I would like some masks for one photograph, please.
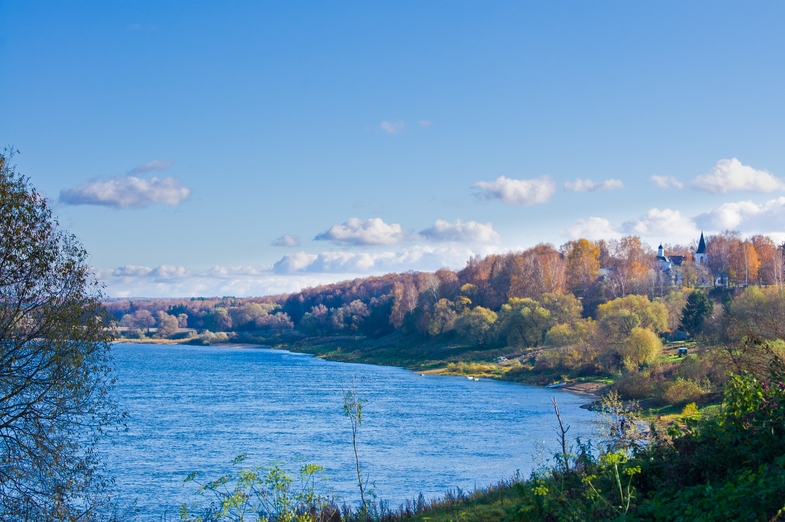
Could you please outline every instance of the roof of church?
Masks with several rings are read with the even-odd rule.
[[[701,234],[698,247],[696,251],[696,254],[701,254],[705,253],[706,248],[706,244],[704,238],[703,232],[701,232]]]

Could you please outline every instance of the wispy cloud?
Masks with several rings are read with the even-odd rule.
[[[301,242],[299,237],[294,236],[287,234],[281,236],[270,243],[272,246],[285,247],[296,247],[300,246]]]
[[[402,120],[397,120],[395,121],[383,121],[379,124],[379,128],[386,133],[390,135],[397,134],[403,131],[405,124]]]
[[[363,221],[358,218],[351,218],[344,223],[331,226],[328,230],[317,235],[314,240],[331,241],[336,244],[361,246],[370,245],[389,245],[397,243],[404,239],[406,235],[400,224],[388,224],[379,218],[374,218]]]
[[[471,188],[478,189],[477,197],[484,200],[493,199],[499,199],[504,203],[528,206],[547,202],[556,189],[555,183],[547,176],[543,176],[533,179],[513,179],[502,176],[491,182],[482,181],[474,184]]]
[[[127,174],[133,176],[146,173],[153,171],[165,171],[170,169],[174,165],[174,161],[153,160],[153,161],[147,163],[136,167],[129,171]]]
[[[697,189],[713,193],[726,193],[732,191],[772,192],[778,190],[785,190],[785,181],[774,176],[765,170],[758,170],[744,165],[736,158],[720,160],[710,171],[694,179],[692,185]]]
[[[618,179],[608,179],[600,183],[596,183],[589,179],[577,179],[573,182],[564,182],[564,188],[577,192],[591,192],[601,190],[620,189],[624,187],[623,182]]]
[[[433,241],[442,242],[490,243],[496,242],[500,240],[500,235],[494,230],[491,223],[482,224],[475,221],[464,222],[459,219],[452,223],[439,219],[432,226],[421,231],[420,235],[425,238]]]
[[[127,29],[131,31],[142,31],[151,32],[155,30],[155,27],[150,25],[144,25],[140,23],[138,23],[128,24]]]
[[[470,248],[461,245],[450,244],[446,245],[416,245],[401,250],[369,253],[363,252],[323,252],[316,254],[301,252],[285,255],[272,266],[217,266],[207,269],[194,269],[183,266],[163,265],[156,267],[128,265],[119,268],[94,270],[98,280],[106,285],[107,296],[116,297],[159,297],[232,296],[256,296],[295,292],[307,287],[311,287],[357,277],[409,270],[433,271],[445,266],[455,269],[461,269],[471,257],[478,255],[482,256],[501,252],[497,246]]]
[[[423,127],[428,127],[432,125],[434,123],[430,120],[420,120],[419,119],[418,124]]]
[[[679,181],[673,176],[666,176],[652,175],[649,179],[653,184],[659,188],[664,189],[668,189],[674,187],[679,189],[683,188],[683,183]]]
[[[107,180],[94,179],[70,189],[61,190],[59,197],[60,202],[71,205],[98,205],[121,209],[130,209],[147,207],[156,204],[163,204],[173,206],[179,205],[189,197],[191,190],[182,185],[178,179],[169,177],[161,179],[155,177],[148,180],[133,176],[118,175]]]
[[[187,297],[210,296],[251,296],[270,295],[300,291],[304,288],[334,282],[339,278],[334,274],[304,273],[289,275],[274,274],[269,266],[217,266],[204,270],[191,269],[183,266],[163,265],[156,267],[127,265],[113,270],[96,270],[95,274],[99,281],[106,285],[105,292],[112,297]]]
[[[444,266],[455,268],[462,268],[468,259],[475,255],[485,255],[499,251],[494,247],[488,247],[478,250],[456,245],[417,245],[397,251],[373,252],[323,252],[316,254],[301,252],[284,256],[274,264],[272,271],[278,274],[319,273],[352,274],[377,274],[407,270],[435,270]]]

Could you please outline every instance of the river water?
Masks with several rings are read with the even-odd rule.
[[[134,498],[141,520],[176,520],[180,504],[193,498],[194,484],[183,485],[183,479],[193,471],[204,472],[203,477],[216,478],[232,469],[231,460],[241,453],[250,455],[245,464],[265,465],[274,461],[291,463],[294,470],[302,461],[326,467],[326,480],[319,488],[354,503],[358,499],[349,420],[343,416],[342,388],[354,380],[365,402],[358,447],[364,472],[375,484],[376,495],[394,506],[421,493],[430,498],[455,487],[469,490],[509,478],[518,471],[526,477],[535,466],[536,447],[544,444],[546,457],[556,451],[556,420],[549,397],[556,396],[570,437],[591,438],[593,414],[578,407],[588,400],[568,393],[492,380],[471,381],[460,377],[426,376],[393,367],[331,362],[285,351],[243,347],[204,347],[173,345],[115,344],[113,348],[117,381],[115,394],[121,409],[129,414],[126,431],[113,435],[106,460],[115,477],[118,494],[125,501]]]

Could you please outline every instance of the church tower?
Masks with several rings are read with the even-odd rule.
[[[706,245],[703,232],[701,234],[698,247],[695,253],[695,262],[700,265],[707,265],[708,261],[708,256],[706,253]]]

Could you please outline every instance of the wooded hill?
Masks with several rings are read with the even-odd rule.
[[[397,331],[424,336],[442,335],[457,330],[467,333],[472,343],[485,344],[490,340],[472,327],[483,329],[483,322],[496,324],[505,306],[517,308],[530,306],[522,298],[536,301],[552,314],[566,313],[553,310],[559,295],[576,297],[570,313],[578,311],[582,318],[596,318],[598,306],[611,300],[630,295],[646,296],[650,301],[659,298],[671,313],[668,322],[656,332],[677,330],[684,298],[667,297],[675,291],[714,284],[715,274],[724,274],[730,287],[783,285],[783,250],[765,235],[742,240],[738,232],[729,231],[706,239],[708,264],[700,265],[692,261],[696,245],[665,246],[665,254],[684,256],[685,262],[664,273],[654,250],[632,235],[616,241],[591,241],[583,239],[568,242],[558,249],[543,243],[525,251],[471,259],[461,271],[442,269],[434,273],[412,272],[370,277],[310,288],[294,294],[255,298],[115,299],[106,301],[106,306],[120,324],[135,333],[157,327],[159,335],[168,336],[183,328],[214,332],[283,331],[295,328],[308,335],[353,334],[378,337]],[[513,340],[535,347],[545,341],[544,335]]]

